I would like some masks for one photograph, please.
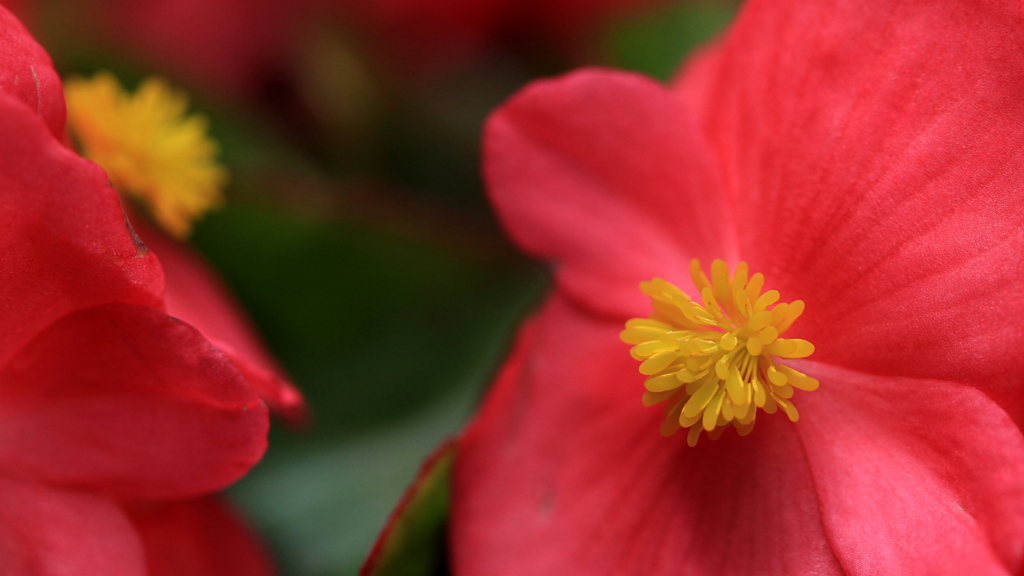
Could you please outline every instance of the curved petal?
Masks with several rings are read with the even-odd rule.
[[[0,90],[24,103],[33,112],[42,119],[53,136],[60,140],[65,138],[64,130],[66,118],[66,111],[62,84],[49,56],[19,21],[4,6],[0,5]]]
[[[92,495],[54,489],[37,484],[0,476],[0,572],[6,576],[42,576],[101,575],[146,576],[142,548],[137,535],[121,510],[109,500]]]
[[[150,308],[111,304],[72,313],[43,331],[0,370],[0,468],[53,483],[88,487],[125,497],[152,498],[195,495],[218,489],[236,480],[258,461],[265,449],[269,422],[266,409],[227,358],[215,349],[193,328]]]
[[[1019,573],[1024,564],[1024,436],[1004,410],[977,389],[947,382],[867,375],[812,362],[802,362],[800,367],[821,380],[821,389],[798,398],[802,416],[796,427],[803,442],[819,494],[825,528],[847,573],[853,576],[883,574],[977,575]]]
[[[687,272],[690,258],[729,258],[727,217],[706,147],[683,103],[655,81],[635,74],[592,69],[553,80],[535,82],[495,112],[485,126],[484,168],[490,194],[499,216],[513,238],[528,252],[557,263],[559,286],[578,301],[598,311],[621,317],[649,312],[649,301],[638,289],[639,282],[660,276],[682,287],[692,286]]]
[[[662,411],[641,406],[642,385],[634,362],[617,338],[620,326],[582,314],[556,297],[526,331],[484,407],[459,444],[454,470],[451,536],[454,572],[464,576],[517,574],[658,575],[699,574],[759,575],[842,574],[823,531],[814,487],[800,443],[791,425],[779,414],[759,420],[753,435],[743,438],[731,433],[714,442],[703,441],[691,450],[682,434],[663,439],[658,432]]]
[[[202,499],[174,501],[148,501],[132,503],[127,507],[132,521],[138,531],[144,546],[149,576],[271,576],[274,572],[269,557],[256,537],[225,501],[218,497],[207,497]]]
[[[0,366],[41,330],[68,312],[106,303],[119,302],[162,307],[163,276],[158,262],[129,230],[118,198],[101,168],[77,156],[58,142],[23,104],[0,92],[0,157],[4,158],[0,171],[0,311]]]
[[[699,120],[707,121],[717,103],[713,100],[715,84],[720,73],[721,61],[723,56],[722,41],[718,39],[698,49],[684,61],[672,82],[673,88],[684,100],[690,109]]]
[[[1024,371],[1024,355],[1008,352],[1024,348],[1024,300],[1020,297],[1019,280],[1024,274],[1024,210],[1021,179],[1024,169],[1024,110],[1019,103],[1024,87],[1024,8],[1017,2],[967,3],[949,0],[876,1],[836,0],[821,2],[750,0],[725,39],[702,122],[722,164],[723,179],[736,216],[740,255],[788,299],[806,300],[807,312],[793,330],[819,346],[815,359],[870,372],[970,382],[979,385],[1008,380]]]
[[[308,408],[301,393],[289,380],[267,351],[245,313],[236,302],[215,272],[195,253],[142,223],[137,223],[136,229],[143,240],[159,257],[165,276],[165,301],[168,314],[186,321],[197,329],[232,360],[253,388],[275,413],[279,414],[292,424],[300,425],[308,419]]]

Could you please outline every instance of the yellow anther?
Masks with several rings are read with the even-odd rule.
[[[746,323],[746,328],[748,332],[753,333],[757,332],[769,325],[771,321],[771,311],[763,310],[753,315]]]
[[[748,265],[744,262],[740,262],[736,267],[733,277],[733,287],[743,287],[747,284],[748,270]]]
[[[736,367],[732,367],[729,371],[726,380],[726,388],[732,401],[738,404],[744,401],[746,394],[746,389],[743,385],[738,369]]]
[[[746,349],[748,353],[752,356],[758,356],[762,353],[763,349],[763,344],[757,336],[753,336],[748,339],[746,345]]]
[[[758,334],[758,338],[760,339],[763,344],[767,345],[772,343],[778,338],[779,334],[778,329],[772,325],[768,325]]]
[[[715,370],[716,374],[720,380],[724,380],[728,377],[730,364],[730,359],[728,355],[722,355],[718,360],[715,365]]]
[[[690,275],[701,297],[694,301],[675,286],[659,278],[641,284],[641,290],[652,299],[653,313],[650,318],[636,318],[629,321],[619,338],[632,346],[631,355],[641,363],[639,371],[646,376],[643,404],[650,405],[665,402],[668,407],[661,431],[668,436],[683,428],[688,428],[687,443],[695,446],[702,430],[715,440],[730,425],[742,436],[750,434],[759,408],[770,415],[780,409],[794,422],[800,417],[791,400],[795,390],[812,391],[818,388],[818,381],[780,363],[780,359],[808,357],[815,349],[809,341],[780,337],[804,311],[804,302],[778,303],[780,296],[774,289],[763,292],[765,278],[759,272],[750,276],[746,263],[738,263],[732,274],[722,260],[712,262],[710,282],[695,259],[690,265]]]
[[[779,292],[775,290],[771,290],[761,295],[754,304],[754,309],[756,313],[766,309],[769,306],[775,303],[779,300],[780,296]]]
[[[760,291],[763,287],[764,282],[764,278],[761,273],[757,273],[752,276],[745,289],[748,300],[754,302],[760,297]]]
[[[645,385],[648,391],[656,393],[675,389],[679,387],[679,381],[675,374],[662,374],[662,375],[646,378]]]
[[[721,337],[719,343],[720,347],[728,351],[735,349],[738,343],[738,340],[735,333],[728,333]]]
[[[695,259],[690,262],[690,272],[692,280],[697,291],[702,293],[705,288],[709,288],[710,284],[701,268],[698,260]]]
[[[66,83],[68,125],[84,156],[102,166],[116,189],[143,202],[160,226],[178,239],[187,237],[195,220],[222,203],[222,192],[227,180],[227,171],[217,163],[218,146],[207,134],[207,121],[203,116],[187,114],[187,96],[158,77],[143,81],[134,94],[127,94],[112,74],[101,72],[91,79],[73,78]]]

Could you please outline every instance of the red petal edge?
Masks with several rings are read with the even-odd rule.
[[[223,488],[247,472],[263,455],[269,423],[266,406],[258,399],[227,357],[212,347],[196,329],[151,308],[112,304],[72,313],[45,329],[0,370],[0,431],[0,469],[54,483],[87,487],[125,497],[151,498],[192,496]]]
[[[136,218],[135,228],[142,239],[158,256],[163,267],[166,287],[165,300],[168,314],[181,319],[195,327],[220,350],[230,357],[249,383],[275,414],[283,417],[289,425],[299,429],[309,423],[310,412],[300,391],[293,385],[265,347],[252,323],[217,274],[200,256],[188,247],[175,242]]]
[[[62,84],[47,53],[33,38],[18,19],[4,7],[0,5],[0,90],[20,100],[45,123],[52,136],[61,141],[65,138],[64,130],[66,119],[66,111]]]
[[[690,259],[732,258],[729,218],[708,148],[691,114],[679,98],[657,82],[637,74],[597,69],[577,72],[556,79],[534,82],[503,105],[488,119],[484,136],[484,169],[490,197],[500,219],[511,236],[527,252],[556,263],[559,289],[596,312],[621,318],[648,313],[649,301],[638,289],[639,283],[659,275],[686,289],[692,286],[688,273]]]

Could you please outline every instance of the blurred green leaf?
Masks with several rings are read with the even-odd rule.
[[[472,409],[476,393],[467,389],[429,408],[419,415],[387,430],[336,443],[306,454],[278,450],[270,454],[254,471],[232,490],[232,495],[275,548],[283,576],[355,576],[391,512],[414,477],[422,461],[446,437],[456,432]]]
[[[413,484],[396,510],[362,573],[366,576],[448,576],[445,531],[449,515],[451,474],[456,448],[453,442],[443,446],[425,462]]]
[[[698,0],[690,2],[678,2],[620,23],[613,27],[607,37],[606,44],[616,66],[643,72],[662,80],[668,81],[678,69],[686,55],[699,46],[711,40],[731,21],[737,9],[737,4],[727,0]]]
[[[544,281],[536,269],[524,262],[480,262],[424,241],[353,224],[316,221],[266,209],[235,205],[205,220],[197,229],[194,240],[222,272],[264,332],[269,344],[306,394],[317,418],[317,438],[337,437],[400,419],[472,378],[479,380],[494,366],[496,341],[504,342],[516,322],[539,293]]]

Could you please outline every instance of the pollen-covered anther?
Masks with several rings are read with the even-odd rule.
[[[774,290],[763,291],[764,279],[760,272],[748,277],[747,263],[739,262],[732,274],[722,260],[712,262],[710,282],[695,259],[689,266],[692,280],[700,295],[700,301],[695,301],[673,284],[659,278],[641,284],[640,288],[652,301],[653,312],[650,317],[630,319],[620,337],[625,343],[632,344],[631,354],[640,364],[639,371],[646,377],[643,403],[648,406],[664,402],[667,414],[660,431],[668,436],[683,428],[688,428],[687,444],[694,447],[703,429],[714,441],[731,425],[744,437],[753,429],[758,409],[771,414],[780,409],[795,423],[800,415],[791,401],[795,389],[814,391],[819,381],[781,363],[780,359],[804,358],[813,354],[814,346],[805,340],[780,338],[804,310],[804,302],[778,303],[781,294]]]
[[[157,223],[174,237],[183,238],[190,233],[194,221],[222,202],[222,192],[227,180],[227,171],[217,162],[218,144],[207,135],[208,123],[203,116],[187,113],[187,96],[160,78],[150,78],[142,82],[134,94],[127,93],[112,74],[101,72],[91,79],[72,78],[65,85],[69,127],[83,155],[104,168],[116,189],[144,203]]]

